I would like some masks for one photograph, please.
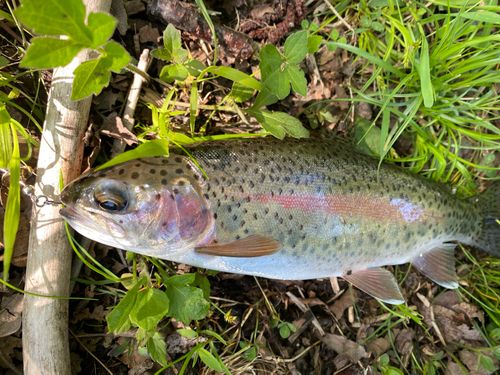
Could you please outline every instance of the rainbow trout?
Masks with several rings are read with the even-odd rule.
[[[377,178],[378,160],[366,155],[340,140],[332,139],[294,140],[255,139],[235,141],[216,141],[185,146],[207,175],[180,149],[172,149],[169,157],[142,158],[98,171],[90,171],[66,186],[61,195],[65,206],[60,213],[76,231],[98,242],[147,255],[214,270],[287,280],[332,277],[342,277],[369,294],[385,302],[396,304],[405,302],[393,275],[380,266],[411,262],[419,270],[437,283],[447,288],[458,288],[454,262],[454,245],[448,241],[458,241],[475,246],[494,255],[499,256],[500,225],[496,223],[500,185],[495,184],[485,194],[466,200],[457,199],[445,185],[429,181],[393,165],[382,164]]]

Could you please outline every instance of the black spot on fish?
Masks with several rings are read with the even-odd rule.
[[[162,159],[162,164],[169,164],[169,160],[167,159]]]
[[[135,167],[140,167],[141,165],[141,163],[137,163],[136,165],[135,163]]]
[[[264,213],[267,214],[269,213],[269,209],[267,208],[265,208]]]
[[[180,175],[184,174],[183,170],[179,168],[180,169],[176,169],[175,172]]]
[[[121,175],[126,171],[124,169],[120,169],[119,171],[119,175]]]
[[[203,194],[204,197],[207,201],[209,198],[208,194],[204,193],[206,194]]]
[[[162,179],[161,182],[162,185],[167,185],[168,183],[166,179]]]
[[[123,220],[119,220],[119,223],[122,224],[123,224]]]
[[[255,220],[258,220],[257,214],[255,213],[254,212],[253,216]]]
[[[235,215],[234,214],[232,218],[234,222],[235,221],[237,220],[237,216]]]
[[[176,188],[174,188],[173,193],[177,195],[178,193],[179,195],[179,190]]]
[[[150,171],[150,174],[155,174],[156,172],[156,170],[154,169],[150,169],[149,173]]]
[[[250,188],[253,188],[254,186],[254,184],[251,180],[249,183]]]
[[[137,172],[133,172],[131,176],[132,179],[137,179],[139,177],[139,173]]]
[[[167,170],[161,170],[160,173],[161,176],[166,176],[168,174]]]
[[[181,163],[182,161],[183,160],[179,157],[177,157],[174,159],[176,163]]]
[[[230,213],[232,210],[231,206],[228,206],[227,211]]]
[[[97,176],[99,177],[103,177],[101,178],[106,177],[106,174],[105,173],[101,173]]]
[[[185,184],[185,182],[181,180],[181,181],[178,182],[179,187],[180,186],[184,186]]]

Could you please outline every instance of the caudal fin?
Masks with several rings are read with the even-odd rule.
[[[478,200],[476,204],[480,206],[480,212],[483,214],[482,231],[481,235],[476,240],[478,246],[483,250],[495,256],[500,258],[500,181],[496,181],[480,196],[474,197],[470,199]]]

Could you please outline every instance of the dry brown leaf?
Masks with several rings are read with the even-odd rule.
[[[463,374],[462,369],[458,364],[450,360],[449,360],[446,366],[444,375],[450,375]]]
[[[22,339],[18,338],[14,336],[8,336],[1,340],[0,341],[0,351],[7,360],[10,360],[15,348],[21,348],[22,346]],[[0,367],[7,368],[7,366],[0,358]]]
[[[101,127],[100,133],[115,138],[125,141],[129,146],[138,143],[136,136],[131,132],[124,126],[120,117],[118,117],[116,112],[114,112],[107,116],[102,128]]]
[[[320,339],[325,344],[330,348],[340,355],[334,359],[337,368],[343,367],[344,363],[349,361],[355,363],[361,359],[369,356],[365,349],[362,345],[359,345],[355,342],[350,340],[343,336],[328,333]]]
[[[469,375],[487,375],[492,373],[485,370],[480,366],[478,367],[478,358],[479,356],[477,352],[466,350],[465,349],[459,352],[459,357],[462,363],[466,365],[469,370]],[[494,362],[495,372],[498,368],[498,363],[495,359]]]
[[[261,18],[266,14],[274,14],[275,10],[270,6],[266,4],[261,4],[263,5],[258,5],[252,8],[250,12],[251,17],[255,19],[257,18]]]
[[[20,293],[16,293],[10,296],[4,297],[2,299],[0,314],[0,337],[8,336],[18,331],[21,326],[21,311],[22,313],[24,295]]]
[[[459,304],[461,302],[456,290],[448,290],[437,297],[434,302],[434,305],[440,305],[445,307],[450,308],[454,305]]]
[[[207,338],[203,337],[193,338],[187,338],[183,336],[176,332],[175,332],[170,335],[168,335],[165,341],[166,343],[166,349],[168,353],[173,354],[185,354],[194,347],[197,343],[207,341]]]
[[[353,305],[353,302],[356,303],[358,299],[358,295],[356,290],[353,287],[352,292],[352,297],[351,294],[347,290],[342,297],[336,301],[333,305],[329,306],[329,310],[334,314],[337,320],[341,318],[343,314],[346,309]]]
[[[397,335],[396,339],[395,346],[398,352],[401,356],[403,356],[409,353],[413,350],[413,342],[415,335],[415,331],[411,329],[404,329]]]
[[[158,43],[160,35],[158,29],[156,28],[152,28],[149,24],[139,29],[139,34],[140,42],[143,43],[153,42],[154,43]]]
[[[386,338],[378,338],[372,342],[367,344],[369,350],[373,353],[374,357],[374,358],[378,358],[384,353],[391,347],[391,345],[390,341]]]

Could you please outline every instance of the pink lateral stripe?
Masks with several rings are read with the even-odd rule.
[[[396,222],[404,222],[411,223],[417,221],[421,221],[432,217],[439,220],[443,217],[436,217],[420,207],[416,204],[410,203],[402,199],[392,199],[391,201],[387,198],[363,195],[344,195],[338,194],[323,196],[310,194],[278,195],[271,196],[266,194],[256,197],[259,202],[266,203],[277,203],[286,209],[300,209],[305,212],[323,211],[344,217],[349,217],[360,216],[381,221]]]

